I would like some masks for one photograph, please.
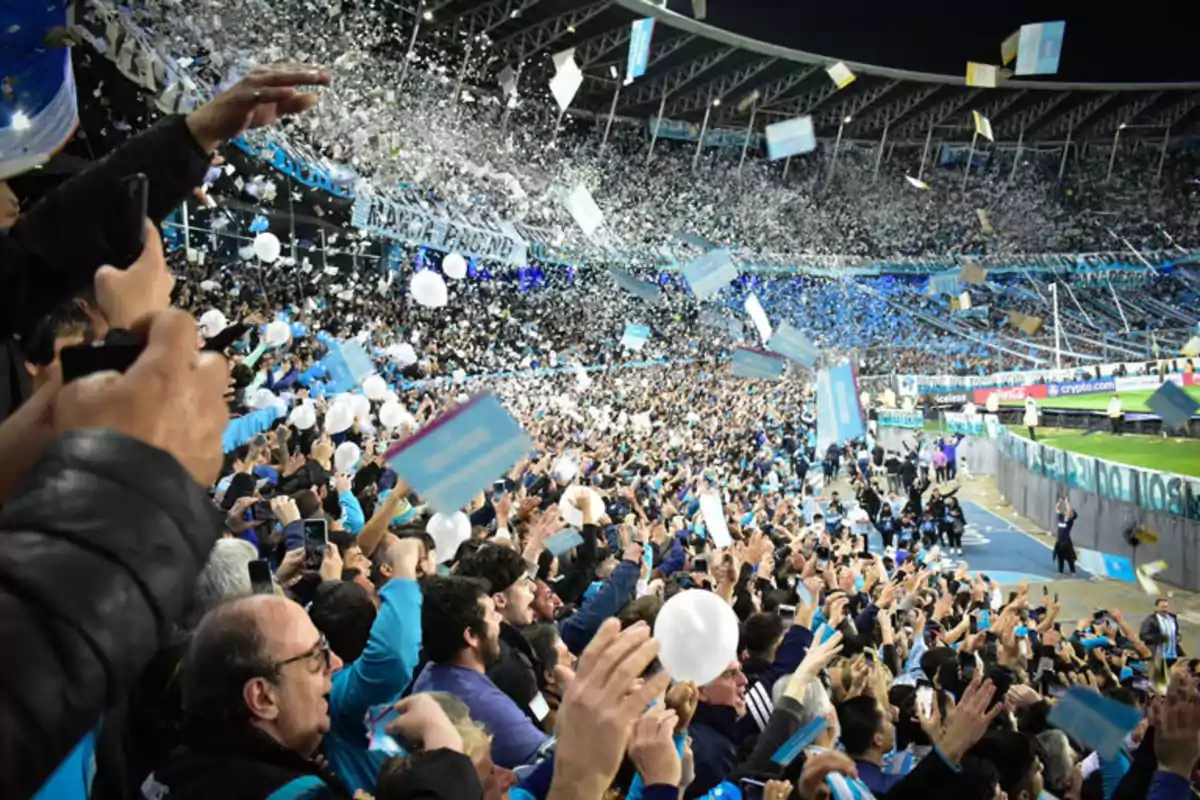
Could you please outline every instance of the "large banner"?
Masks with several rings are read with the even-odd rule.
[[[1134,503],[1147,510],[1164,512],[1193,520],[1200,520],[1200,479],[1136,467],[1073,453],[1024,439],[1005,429],[997,440],[1001,452],[1034,473],[1065,484],[1071,488],[1127,503]]]
[[[876,418],[877,424],[881,427],[889,427],[911,429],[924,429],[924,416],[922,411],[918,410],[888,409],[878,409]]]
[[[352,224],[356,227],[381,236],[431,248],[444,252],[458,252],[464,255],[494,260],[516,266],[525,265],[529,248],[513,226],[493,227],[484,222],[448,213],[444,216],[433,214],[418,205],[379,195],[360,194],[355,201],[352,214]]]

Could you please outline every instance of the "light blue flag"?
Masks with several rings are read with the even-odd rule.
[[[782,377],[786,364],[782,358],[773,354],[742,347],[734,351],[732,372],[735,376],[752,379],[764,379],[777,380]]]
[[[769,125],[765,129],[768,159],[772,161],[810,152],[816,149],[816,140],[811,116],[806,115]]]
[[[634,351],[639,351],[644,347],[650,336],[650,330],[649,326],[630,323],[627,323],[624,333],[620,341],[621,346]]]
[[[684,243],[706,250],[711,250],[716,248],[720,245],[698,234],[690,232],[681,232],[676,234],[676,239]]]
[[[567,528],[546,538],[544,545],[545,549],[557,558],[579,545],[583,544],[583,539],[579,532],[571,528]]]
[[[682,274],[698,300],[706,300],[737,278],[739,273],[727,249],[715,249],[683,267]]]
[[[329,353],[320,361],[328,373],[330,381],[330,391],[337,393],[350,391],[375,372],[373,363],[362,345],[354,341],[333,342],[329,346]]]
[[[1136,728],[1142,718],[1140,712],[1135,708],[1103,696],[1092,690],[1076,686],[1069,689],[1055,704],[1048,717],[1048,722],[1083,744],[1095,750],[1101,758],[1112,759],[1117,756],[1127,735]]]
[[[494,395],[484,392],[440,417],[409,439],[397,444],[386,455],[387,463],[436,511],[448,514],[461,510],[479,492],[508,470],[532,448],[530,438]]]
[[[625,270],[613,266],[609,271],[617,285],[621,288],[648,302],[657,302],[661,297],[661,291],[659,287],[635,277]]]
[[[626,84],[644,75],[648,66],[651,43],[655,20],[651,17],[633,21],[631,29],[627,65]]]
[[[803,333],[785,321],[777,327],[767,345],[771,350],[792,360],[807,368],[813,368],[819,353],[811,342]]]
[[[1172,429],[1184,427],[1200,405],[1187,392],[1175,383],[1168,381],[1162,384],[1151,397],[1146,400],[1146,405],[1155,413],[1159,415],[1166,426]]]
[[[1019,75],[1055,74],[1058,70],[1065,29],[1065,20],[1052,22],[1036,23],[1023,25],[1020,30],[1017,61],[1015,73]]]
[[[1082,548],[1077,548],[1078,563],[1081,568],[1094,575],[1133,584],[1137,582],[1134,568],[1130,559],[1120,556]]]
[[[853,368],[848,363],[822,369],[818,374],[817,385],[817,411],[818,451],[824,453],[829,444],[840,443],[863,436],[865,432]]]

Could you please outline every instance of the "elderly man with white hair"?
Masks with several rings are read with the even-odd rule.
[[[242,539],[227,537],[218,540],[210,553],[206,564],[195,584],[192,605],[185,618],[184,627],[190,630],[194,628],[208,611],[231,599],[249,595],[252,591],[248,564],[260,558],[257,549],[250,543]]]

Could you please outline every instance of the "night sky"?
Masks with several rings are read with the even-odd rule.
[[[1124,3],[1024,3],[965,0],[961,2],[896,2],[885,0],[708,0],[708,23],[742,35],[835,58],[904,69],[962,75],[968,60],[999,64],[999,43],[1023,23],[1067,20],[1059,73],[1048,80],[1101,82],[1200,81],[1200,3],[1193,1]],[[691,16],[691,0],[669,0],[672,11]]]

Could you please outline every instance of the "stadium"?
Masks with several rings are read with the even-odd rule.
[[[1016,10],[964,10],[957,21],[889,7],[861,15],[754,0],[333,0],[251,3],[83,0],[0,14],[0,245],[9,333],[0,499],[7,539],[0,583],[19,640],[50,642],[13,671],[14,718],[42,720],[39,737],[3,744],[0,796],[656,798],[1153,797],[1190,797],[1199,760],[1200,601],[1200,82],[1186,25],[1157,18],[1117,23],[1099,10],[1047,21]],[[45,706],[59,675],[82,686],[72,702]]]

